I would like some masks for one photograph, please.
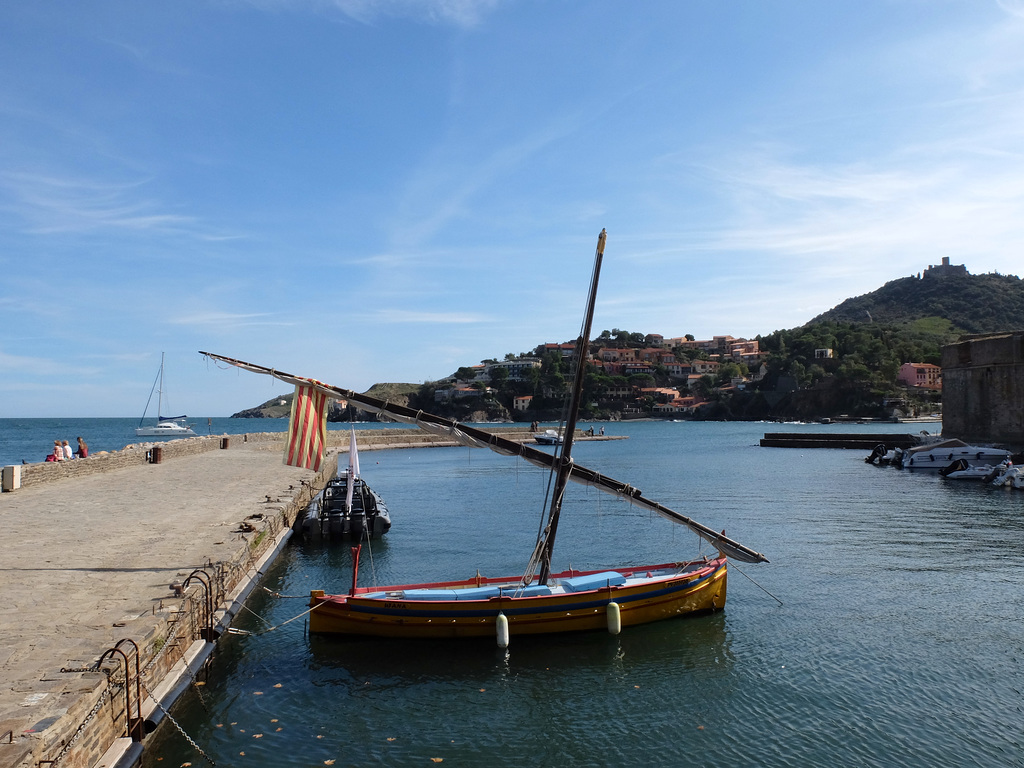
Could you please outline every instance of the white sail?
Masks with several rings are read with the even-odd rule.
[[[354,427],[350,425],[349,465],[348,470],[348,478],[346,496],[346,508],[351,511],[355,484],[356,479],[360,474],[355,432]]]

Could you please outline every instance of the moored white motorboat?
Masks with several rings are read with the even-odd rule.
[[[991,481],[992,485],[998,487],[1007,487],[1019,489],[1024,489],[1024,471],[1021,467],[1015,466],[1009,466],[1005,471]]]
[[[893,464],[899,466],[902,460],[903,449],[899,447],[891,449],[887,449],[885,445],[881,444],[876,445],[871,454],[865,458],[865,463],[876,464],[879,466],[887,466]]]
[[[994,466],[1010,460],[1010,454],[1007,450],[986,446],[974,446],[957,439],[949,439],[937,443],[919,446],[904,451],[901,465],[904,469],[938,471],[949,466],[958,459],[964,459],[969,466],[986,465]]]
[[[534,437],[535,442],[542,445],[561,445],[563,441],[562,436],[555,430],[549,429],[544,432],[535,434]]]
[[[340,471],[314,500],[307,509],[299,527],[306,537],[330,537],[357,540],[379,538],[391,528],[390,514],[382,498],[368,486],[360,475],[357,446],[355,432],[353,427],[350,433],[349,462],[348,469]]]
[[[970,465],[964,458],[959,458],[950,465],[939,470],[939,474],[949,479],[958,480],[974,480],[982,482],[989,482],[995,484],[1003,484],[999,480],[1004,476],[1009,466],[1006,462],[994,466],[986,464]]]

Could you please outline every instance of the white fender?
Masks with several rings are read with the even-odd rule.
[[[510,642],[508,619],[503,613],[499,613],[496,619],[496,625],[497,643],[500,648],[507,648]]]
[[[621,622],[620,607],[616,602],[612,601],[607,604],[606,609],[606,615],[608,631],[614,635],[620,634],[621,628]]]

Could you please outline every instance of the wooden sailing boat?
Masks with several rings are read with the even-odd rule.
[[[606,235],[603,230],[599,238],[585,319],[577,343],[572,397],[561,449],[553,454],[459,423],[303,378],[209,353],[211,357],[245,369],[268,374],[298,386],[313,386],[330,396],[354,402],[364,409],[456,439],[464,444],[519,457],[556,473],[547,521],[523,575],[495,579],[478,575],[466,580],[373,587],[357,587],[358,558],[354,558],[352,587],[347,594],[330,595],[318,589],[311,593],[309,627],[311,633],[410,638],[496,637],[500,646],[507,646],[511,635],[542,634],[604,629],[617,634],[621,628],[684,615],[723,609],[726,599],[727,557],[750,563],[767,562],[767,557],[647,498],[637,489],[572,462],[573,441],[582,390],[584,368]],[[588,485],[682,524],[718,549],[717,556],[682,562],[629,566],[612,570],[550,572],[553,549],[566,486],[569,480]]]

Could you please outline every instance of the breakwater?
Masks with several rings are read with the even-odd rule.
[[[898,448],[906,449],[920,444],[920,436],[908,434],[866,433],[851,433],[830,432],[826,433],[766,433],[760,441],[762,447],[863,449],[869,451],[879,444],[883,444],[888,448]]]
[[[189,456],[193,456],[228,447],[232,444],[280,450],[285,438],[284,432],[262,432],[233,435],[219,435],[201,436],[168,441],[131,443],[119,451],[103,451],[90,456],[86,459],[57,462],[41,462],[17,465],[21,488],[59,480],[72,479]],[[358,450],[374,450],[386,448],[444,446],[456,445],[455,440],[416,429],[368,429],[356,431]],[[525,428],[509,427],[490,430],[513,440],[527,441],[532,439],[532,434]],[[349,432],[337,430],[327,432],[327,447],[335,449],[348,447]]]

